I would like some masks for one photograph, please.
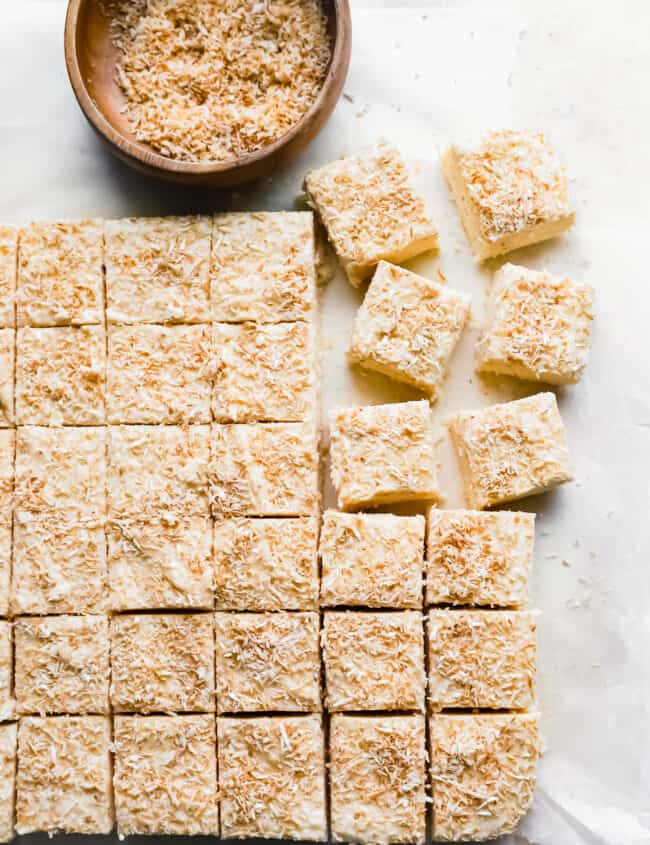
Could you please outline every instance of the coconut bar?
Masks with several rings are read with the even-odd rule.
[[[14,410],[14,376],[15,354],[15,334],[13,329],[0,329],[0,428],[13,426],[15,417]]]
[[[4,843],[12,840],[14,835],[16,764],[17,724],[2,724],[0,728],[0,842]]]
[[[0,328],[13,328],[15,324],[15,299],[18,231],[17,227],[0,224]]]
[[[14,666],[14,654],[13,645],[12,622],[1,620],[0,625],[0,723],[14,718],[15,710],[15,705],[13,688]]]

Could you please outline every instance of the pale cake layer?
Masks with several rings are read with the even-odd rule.
[[[315,610],[318,606],[318,565],[317,561],[318,519],[306,517],[273,519],[229,518],[214,521],[214,549],[216,606],[218,610],[250,610],[257,611],[288,610]]]
[[[325,611],[321,640],[325,670],[327,708],[330,712],[339,711],[392,710],[424,710],[425,699],[424,644],[422,615],[417,611],[385,612]]]
[[[13,426],[15,418],[14,409],[14,377],[15,355],[15,332],[10,328],[0,330],[0,427],[8,427]]]
[[[331,717],[329,746],[330,756],[330,804],[332,835],[334,841],[361,843],[368,845],[389,845],[393,843],[424,843],[426,822],[425,767],[426,759],[425,718],[419,714],[365,716],[336,714]]]
[[[315,715],[247,718],[218,717],[219,782],[222,832],[223,838],[268,838],[324,841],[327,837],[325,782],[324,736],[320,717]]]
[[[17,741],[17,724],[2,724],[0,728],[0,842],[4,843],[12,840],[14,836],[16,767],[17,761],[16,747]]]
[[[11,576],[12,562],[12,531],[11,516],[8,520],[6,515],[0,515],[0,616],[5,616],[9,615],[10,607]]]
[[[419,401],[333,410],[330,414],[330,469],[332,481],[338,497],[338,506],[344,510],[353,510],[401,501],[439,498],[432,428],[432,416],[428,401]]]
[[[427,393],[433,400],[437,397],[452,354],[470,314],[470,300],[466,295],[404,269],[381,260],[377,267],[361,307],[356,316],[348,351],[348,358],[351,362],[411,385]]]
[[[541,393],[530,397],[459,414],[449,422],[450,434],[458,454],[467,504],[472,508],[482,509],[542,492],[573,478],[564,428],[554,393]]]
[[[15,302],[17,255],[18,228],[0,223],[0,328],[11,328],[15,326]]]
[[[420,608],[422,604],[422,582],[425,524],[423,516],[397,516],[390,514],[349,514],[328,510],[324,513],[320,540],[321,574],[321,589],[320,600],[322,606],[360,606],[382,608]]]
[[[0,620],[0,723],[15,718],[15,704],[13,687],[14,669],[13,630],[12,622]]]
[[[318,613],[224,613],[215,613],[216,625],[216,662],[217,708],[218,713],[266,711],[319,711],[321,707],[320,684],[319,620]]]
[[[0,428],[0,521],[6,523],[10,521],[12,509],[14,502],[14,477],[16,434],[14,430]]]
[[[536,763],[539,755],[538,718],[536,713],[520,714],[479,714],[471,715],[439,714],[430,719],[430,747],[431,783],[433,798],[433,840],[442,842],[485,841],[512,832],[532,802],[536,779]]]
[[[427,516],[428,530],[426,568],[426,604],[432,605],[438,604],[495,607],[519,607],[526,604],[529,592],[529,581],[533,558],[535,513],[501,511],[489,512],[465,510],[442,510],[431,508]]]

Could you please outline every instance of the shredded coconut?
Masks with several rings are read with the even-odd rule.
[[[14,307],[15,299],[18,228],[0,223],[0,327],[12,328],[15,324],[15,314]]]
[[[11,329],[0,329],[0,427],[11,427],[14,423],[14,371],[15,349],[15,332]]]
[[[14,836],[15,796],[16,764],[17,724],[1,724],[0,729],[0,842],[10,842]]]
[[[13,692],[14,658],[12,627],[11,622],[0,620],[0,722],[8,721],[14,717],[15,707]]]

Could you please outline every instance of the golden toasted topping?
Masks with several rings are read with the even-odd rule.
[[[0,428],[0,522],[5,523],[10,520],[11,513],[14,500],[14,472],[16,435],[14,430]]]
[[[0,728],[0,842],[10,842],[14,836],[15,801],[16,760],[17,724],[2,724]]]
[[[0,329],[0,427],[11,427],[14,423],[14,375],[15,353],[15,334],[13,329]]]
[[[12,545],[12,527],[10,519],[7,522],[7,516],[3,516],[0,520],[0,616],[5,616],[9,615],[10,605],[10,591],[11,569]]]
[[[8,621],[0,620],[0,723],[14,718],[15,710],[15,704],[13,690],[14,662],[12,623]]]
[[[15,327],[15,300],[17,257],[18,228],[0,223],[0,327]]]

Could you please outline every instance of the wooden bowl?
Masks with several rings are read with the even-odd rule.
[[[225,187],[265,178],[294,157],[316,136],[332,112],[342,92],[348,69],[351,49],[351,20],[348,0],[322,0],[332,44],[332,52],[324,83],[315,101],[302,118],[277,140],[260,150],[223,162],[190,162],[174,160],[160,154],[134,136],[124,113],[125,97],[115,78],[117,52],[110,35],[110,21],[105,0],[70,0],[66,17],[64,41],[67,70],[76,98],[90,124],[117,157],[140,172],[168,181],[194,186]]]

